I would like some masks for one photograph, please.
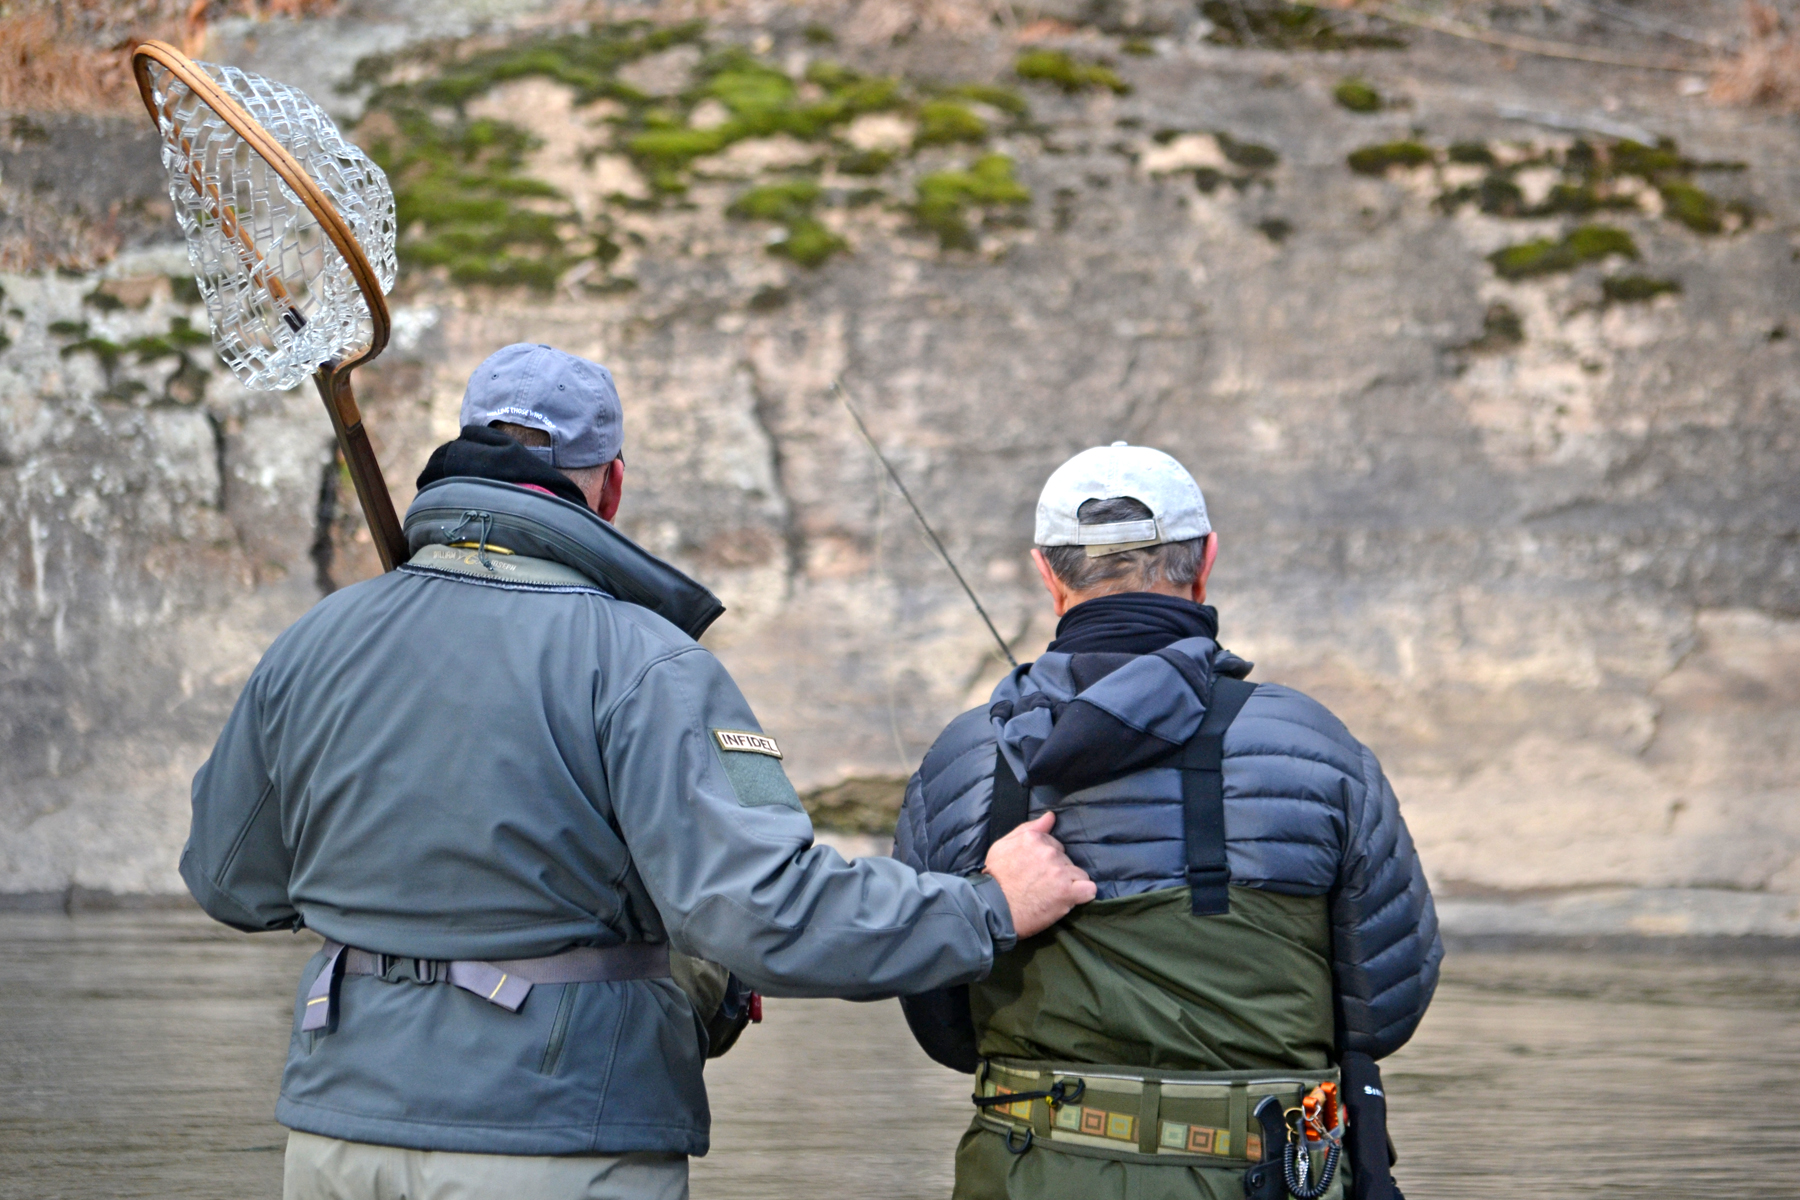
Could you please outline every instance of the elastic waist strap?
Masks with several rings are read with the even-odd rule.
[[[990,1058],[978,1072],[974,1099],[979,1125],[1006,1136],[1016,1153],[1035,1143],[1077,1154],[1138,1162],[1169,1162],[1171,1156],[1240,1169],[1262,1158],[1263,1146],[1251,1114],[1264,1097],[1274,1096],[1284,1109],[1296,1107],[1317,1084],[1338,1081],[1338,1070],[1311,1071],[1167,1072],[1103,1065]]]
[[[344,975],[387,977],[399,969],[419,983],[447,982],[509,1011],[518,1012],[534,985],[616,981],[670,977],[668,944],[628,943],[610,947],[578,947],[553,956],[499,961],[413,959],[370,952],[327,941],[327,961],[308,991],[301,1031],[336,1029],[336,981]]]

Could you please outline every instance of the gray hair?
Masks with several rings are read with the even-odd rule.
[[[530,447],[549,448],[553,444],[551,435],[546,431],[509,422],[495,421],[489,423],[489,427],[508,436],[518,443]],[[576,468],[557,468],[563,474],[571,479],[584,494],[593,493],[600,487],[611,464],[607,463],[596,466]]]
[[[1206,536],[1090,558],[1084,546],[1040,547],[1054,575],[1077,594],[1103,590],[1105,594],[1148,590],[1160,583],[1189,588],[1197,578],[1204,560]],[[1081,525],[1150,520],[1153,514],[1147,506],[1133,497],[1087,500],[1079,507],[1077,515]]]

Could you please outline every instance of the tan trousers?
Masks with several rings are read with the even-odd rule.
[[[689,1200],[688,1165],[686,1155],[650,1153],[572,1156],[524,1156],[415,1150],[347,1141],[290,1131],[285,1159],[284,1200]]]

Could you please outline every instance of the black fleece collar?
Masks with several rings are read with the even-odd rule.
[[[534,485],[545,489],[559,498],[586,508],[586,498],[570,478],[546,463],[524,446],[500,431],[481,426],[472,425],[463,427],[459,438],[435,449],[415,484],[420,489],[431,483],[450,477],[472,477],[508,483]]]
[[[1199,637],[1217,640],[1218,624],[1216,609],[1182,598],[1149,592],[1130,592],[1097,597],[1073,607],[1059,620],[1056,639],[1049,644],[1048,651],[1075,654],[1101,652],[1135,654],[1153,653],[1186,638]]]

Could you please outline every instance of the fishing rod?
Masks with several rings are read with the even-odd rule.
[[[1015,669],[1019,664],[983,606],[935,532],[892,464],[878,447],[854,404],[840,377],[834,379],[833,386],[843,404],[855,423],[863,439],[878,460],[905,500],[937,553],[953,575],[977,611],[1008,663]]]

